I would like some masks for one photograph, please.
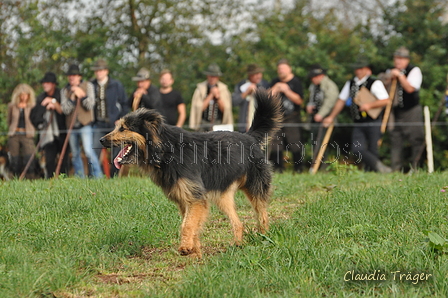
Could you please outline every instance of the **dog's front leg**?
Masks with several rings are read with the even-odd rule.
[[[185,212],[181,228],[181,241],[179,251],[181,255],[187,255],[194,256],[200,258],[202,257],[201,251],[201,247],[199,238],[202,227],[207,217],[208,213],[208,204],[205,199],[197,199],[190,202],[186,205]]]

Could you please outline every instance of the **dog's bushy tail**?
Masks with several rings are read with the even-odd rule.
[[[281,124],[283,120],[283,116],[281,98],[273,95],[264,89],[260,89],[255,92],[256,103],[256,107],[252,124],[247,134],[251,135],[261,141],[267,137],[265,136],[272,136],[275,132],[281,128]]]

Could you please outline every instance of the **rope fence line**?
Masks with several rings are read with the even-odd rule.
[[[314,135],[310,128],[318,128],[323,125],[320,123],[283,123],[282,125],[285,127],[299,127],[311,133],[311,141],[315,141]],[[380,127],[382,123],[355,123],[351,122],[349,123],[333,123],[334,127],[333,133],[339,128],[347,128],[363,126],[376,126]],[[424,123],[420,122],[409,122],[405,123],[394,123],[395,127],[403,126],[407,126],[424,127]],[[92,132],[101,132],[105,134],[109,133],[112,129],[99,128],[97,129],[92,129]],[[431,124],[434,127],[444,127],[448,126],[448,122],[436,122]],[[40,130],[35,133],[40,136],[44,135],[47,132],[44,130]],[[0,136],[5,136],[9,133],[5,131],[0,131]],[[61,134],[65,134],[69,132],[69,130],[62,130],[58,132]],[[202,125],[201,128],[211,128],[211,125]],[[306,142],[310,140],[307,136],[303,141]],[[184,125],[184,127],[188,132],[188,125]],[[337,140],[333,140],[328,144],[337,142]],[[237,128],[238,124],[234,124],[234,128]],[[74,129],[70,132],[75,132],[76,134],[76,129]],[[302,143],[299,145],[306,145],[308,144]],[[38,146],[39,142],[35,145]]]
[[[362,162],[362,155],[355,152],[351,152],[350,148],[351,144],[340,145],[337,139],[330,141],[329,137],[326,143],[322,143],[321,146],[329,147],[336,151],[336,156],[331,155],[332,161],[327,160],[325,161],[321,158],[314,158],[312,155],[310,160],[304,160],[308,157],[309,153],[304,154],[310,149],[310,152],[314,152],[315,145],[317,144],[313,137],[313,133],[310,131],[311,135],[311,139],[307,137],[303,139],[304,143],[300,142],[297,144],[288,144],[291,145],[296,145],[301,148],[302,156],[300,162],[309,163],[312,165],[317,163],[322,164],[330,164],[341,161],[347,164],[351,164],[356,165]],[[284,126],[293,127],[322,127],[320,123],[316,123],[312,124],[308,123],[285,123]],[[359,126],[359,125],[372,126],[372,123],[334,123],[335,129],[337,127],[341,128]],[[417,122],[411,122],[407,123],[395,123],[395,126],[424,126],[424,124]],[[437,122],[432,124],[435,126],[446,127],[448,124],[447,122]],[[102,128],[100,129],[93,129],[93,131],[107,133],[111,130]],[[38,134],[46,133],[43,129],[42,131],[38,131]],[[0,132],[0,135],[6,135],[8,132]],[[381,123],[374,123],[379,127],[381,126]],[[112,164],[113,156],[109,156],[111,160],[110,161]],[[68,131],[61,131],[61,133],[68,132]],[[354,144],[354,148],[359,147]],[[311,140],[310,144],[307,142]],[[286,163],[289,162],[285,159]],[[287,147],[285,151],[288,151]]]
[[[334,123],[335,128],[338,127],[342,128],[347,127],[372,126],[376,126],[380,127],[382,123]],[[311,127],[316,128],[320,127],[321,124],[307,123],[285,123],[281,125],[284,127],[298,127],[306,129]],[[419,122],[408,122],[404,123],[394,123],[394,127],[406,126],[410,126],[423,127],[425,123]],[[448,122],[436,122],[431,124],[435,127],[439,126],[444,127],[448,126]],[[92,129],[92,132],[103,132],[106,134],[112,130],[102,128],[100,129]],[[211,128],[213,125],[202,125],[199,127],[203,129],[206,128]],[[43,130],[36,131],[36,135],[41,135],[46,132]],[[64,134],[68,133],[68,130],[59,130],[59,134]],[[6,135],[9,133],[6,131],[0,131],[0,136]],[[187,131],[191,131],[186,124],[182,127]],[[234,124],[235,129],[239,124]],[[77,130],[73,129],[75,131]]]

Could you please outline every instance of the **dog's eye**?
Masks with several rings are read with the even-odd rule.
[[[125,128],[124,127],[120,127],[119,130],[121,132],[125,131]]]

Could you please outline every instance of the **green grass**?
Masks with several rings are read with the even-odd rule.
[[[198,260],[179,256],[177,252],[180,219],[176,206],[165,198],[161,191],[146,178],[130,178],[111,180],[86,180],[66,178],[55,181],[14,181],[2,183],[0,190],[0,297],[360,297],[447,297],[448,260],[444,249],[434,249],[427,237],[428,230],[448,239],[448,193],[440,190],[448,184],[448,173],[417,173],[411,176],[399,174],[385,175],[366,173],[344,168],[335,168],[332,172],[313,176],[284,174],[275,176],[274,184],[275,190],[270,207],[271,229],[267,235],[258,234],[250,206],[240,193],[237,197],[238,211],[246,226],[245,243],[241,248],[233,247],[230,223],[214,207],[202,235],[204,259]],[[351,278],[351,270],[358,274],[371,274],[375,272],[384,274],[385,281],[343,281]],[[409,272],[413,278],[418,273],[432,274],[426,281],[413,282],[399,279],[399,274]]]

